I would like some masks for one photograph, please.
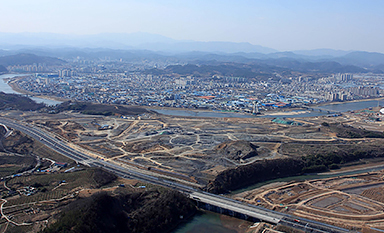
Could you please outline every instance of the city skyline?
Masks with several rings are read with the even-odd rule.
[[[273,1],[211,1],[207,2],[199,1],[190,2],[186,1],[162,1],[161,3],[150,0],[146,1],[126,1],[116,0],[107,2],[101,1],[58,1],[40,0],[34,1],[18,0],[2,3],[3,13],[0,18],[5,23],[0,26],[0,32],[11,33],[20,33],[24,32],[37,33],[41,32],[68,35],[91,35],[103,33],[128,33],[143,32],[160,35],[177,40],[246,42],[271,48],[282,51],[320,49],[325,48],[339,50],[360,50],[372,52],[384,52],[384,46],[381,42],[384,38],[384,33],[377,27],[384,22],[384,18],[381,14],[384,2],[372,0],[367,2],[357,1],[307,1],[297,0],[288,2],[279,0]]]

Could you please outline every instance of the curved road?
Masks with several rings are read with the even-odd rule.
[[[142,173],[136,170],[122,167],[113,163],[97,159],[89,155],[75,149],[71,147],[65,142],[45,131],[36,127],[0,117],[0,123],[17,130],[21,131],[30,136],[40,141],[47,146],[59,153],[77,162],[88,166],[99,167],[103,168],[119,176],[126,178],[132,178],[144,181],[150,183],[163,186],[183,192],[191,198],[197,201],[203,202],[207,204],[223,208],[262,220],[270,223],[286,225],[309,232],[316,232],[320,233],[329,232],[349,232],[349,230],[307,219],[299,218],[286,214],[253,205],[243,203],[239,201],[206,192],[181,184]]]

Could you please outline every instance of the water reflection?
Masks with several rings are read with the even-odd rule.
[[[245,232],[252,223],[242,220],[226,216],[211,212],[205,211],[200,211],[191,219],[187,223],[183,224],[173,231],[173,233],[236,233]],[[239,228],[240,225],[244,227]]]
[[[5,75],[0,75],[0,91],[5,92],[3,93],[8,93],[19,94],[11,88],[4,79],[9,78],[18,77],[16,76],[20,76],[22,75],[14,74],[3,74]]]
[[[24,76],[27,74],[3,74],[5,75],[0,75],[0,91],[5,93],[16,94],[20,94],[12,89],[7,83],[4,79],[17,77],[20,76]],[[38,103],[44,103],[48,105],[54,105],[62,103],[63,102],[59,101],[52,100],[36,97],[29,97],[33,100]]]
[[[266,118],[281,118],[285,117],[289,118],[310,117],[329,115],[330,114],[326,112],[312,111],[308,112],[308,110],[295,110],[286,112],[269,114],[266,112],[262,115],[254,115],[237,113],[212,111],[206,111],[184,110],[162,109],[153,109],[149,108],[149,110],[152,110],[161,114],[174,116],[197,117],[235,118],[253,118],[257,117]],[[344,102],[335,104],[331,104],[323,105],[318,108],[332,112],[344,112],[358,110],[371,107],[375,107],[379,105],[384,107],[384,100],[366,100],[358,102]]]

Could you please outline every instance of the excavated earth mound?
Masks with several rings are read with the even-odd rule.
[[[215,147],[215,151],[229,159],[234,160],[241,160],[239,159],[245,160],[258,155],[257,150],[258,146],[257,146],[250,142],[242,140],[239,140],[235,141],[228,141],[220,144]]]

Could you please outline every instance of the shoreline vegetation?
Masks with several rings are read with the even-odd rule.
[[[326,105],[334,105],[342,103],[355,103],[367,101],[373,101],[378,100],[376,101],[384,100],[384,97],[375,97],[373,98],[369,98],[354,100],[338,102],[327,102],[316,105],[313,105],[313,107],[320,107]]]
[[[197,210],[193,202],[184,195],[178,192],[171,190],[164,190],[160,188],[158,189],[115,195],[104,192],[97,193],[90,197],[83,199],[79,199],[69,204],[67,208],[59,215],[57,221],[42,231],[43,233],[64,232],[68,232],[64,229],[70,229],[76,232],[92,232],[96,233],[109,232],[136,232],[140,233],[161,232],[170,232],[177,226],[194,216]]]
[[[49,100],[59,101],[66,102],[64,101],[69,101],[70,99],[61,98],[52,96],[43,95],[39,95],[35,93],[31,92],[21,88],[17,83],[17,81],[23,78],[25,76],[18,76],[20,77],[8,78],[3,79],[9,83],[7,83],[12,89],[13,90],[21,94],[29,95],[31,96]]]
[[[376,163],[373,165],[366,164],[362,165],[355,165],[344,167],[339,170],[335,169],[327,172],[303,173],[302,170],[306,166],[294,159],[282,159],[282,161],[275,161],[275,163],[263,161],[263,165],[259,160],[254,172],[249,167],[244,169],[243,173],[237,169],[231,169],[221,172],[216,178],[205,187],[205,191],[217,194],[229,194],[232,192],[238,192],[238,190],[243,190],[258,184],[258,183],[271,181],[277,179],[289,177],[309,176],[313,175],[324,176],[330,175],[335,176],[344,176],[345,173],[349,173],[353,174],[372,169],[380,168],[384,168],[384,162]],[[283,168],[285,166],[279,166],[279,163],[289,164],[292,169],[287,170]],[[272,185],[279,182],[272,182],[265,185]],[[253,182],[242,182],[243,179]],[[265,174],[270,175],[269,177],[265,177]],[[273,171],[271,175],[269,171]]]
[[[359,144],[347,143],[339,145],[332,145],[327,143],[319,144],[309,144],[297,143],[284,144],[281,149],[283,153],[289,154],[289,152],[295,151],[300,147],[301,156],[270,160],[260,160],[253,163],[222,171],[205,188],[206,191],[217,194],[230,192],[270,180],[292,176],[326,172],[350,165],[354,164],[364,159],[382,159],[384,156],[384,148],[380,143],[372,142],[367,142],[363,145]],[[384,133],[362,129],[344,125],[339,123],[322,123],[323,127],[332,132],[338,137],[346,139],[364,139],[368,138],[373,139],[380,139],[384,138]]]
[[[279,178],[275,179],[266,180],[258,183],[234,190],[229,192],[228,195],[236,195],[242,193],[252,192],[256,190],[272,188],[285,184],[303,179],[302,177],[308,176],[310,178],[307,180],[318,180],[325,179],[329,177],[350,177],[351,175],[362,174],[368,174],[374,171],[384,169],[384,161],[379,162],[369,163],[364,164],[347,166],[325,172],[313,173],[284,177]],[[293,178],[285,181],[278,180],[286,178]],[[319,176],[315,179],[314,176]]]
[[[39,110],[45,107],[45,105],[40,103],[37,103],[31,99],[27,97],[21,95],[15,94],[8,94],[1,92],[0,93],[0,110],[4,110],[15,109],[23,111],[32,111]]]
[[[335,175],[347,173],[354,173],[354,172],[358,173],[361,171],[368,170],[366,169],[384,168],[384,161],[382,162],[378,162],[373,165],[369,165],[365,164],[361,165],[356,165],[348,167],[343,167],[339,169],[334,170],[330,170],[329,172],[316,173],[316,175]]]
[[[340,152],[317,154],[309,154],[300,158],[294,158],[282,161],[277,160],[271,164],[271,162],[259,161],[248,165],[226,170],[220,173],[211,183],[206,186],[206,190],[218,193],[226,192],[236,190],[255,183],[282,177],[302,174],[330,172],[330,170],[339,169],[343,164],[355,161],[358,158],[374,158],[381,157],[378,153],[383,149],[377,146],[374,151],[370,151],[367,149],[355,148],[355,151],[350,151],[345,154]],[[377,135],[371,132],[354,129],[350,127],[341,127],[334,124],[330,129],[335,131],[340,136],[346,138],[366,137],[371,138],[382,138],[384,135]],[[290,111],[284,108],[283,111],[269,111],[268,115],[293,115],[311,111],[299,109],[301,111]],[[32,94],[29,92],[22,89],[17,85],[16,81],[24,77],[16,77],[7,79],[13,90],[27,94]],[[274,164],[277,162],[292,163],[291,165],[298,169],[292,169],[289,171],[285,171],[285,167],[280,164]],[[233,183],[234,179],[232,177],[240,176],[248,181],[247,184],[241,181]],[[273,168],[276,174],[265,175],[267,170]],[[343,103],[354,102],[358,102],[367,101],[367,99],[359,100],[345,102]],[[350,158],[346,155],[350,152],[354,154]],[[375,98],[369,100],[382,100],[384,98]],[[209,112],[211,110],[198,110],[199,112],[205,111]],[[255,170],[255,166],[261,166],[260,168]],[[241,173],[245,173],[247,177],[243,177]],[[263,170],[263,176],[258,173]],[[337,104],[341,102],[336,102],[334,103],[327,103],[330,104]],[[43,96],[48,99],[52,97]],[[195,110],[183,109],[189,111],[193,111]],[[255,174],[259,175],[256,179]],[[222,184],[226,182],[228,184]]]

